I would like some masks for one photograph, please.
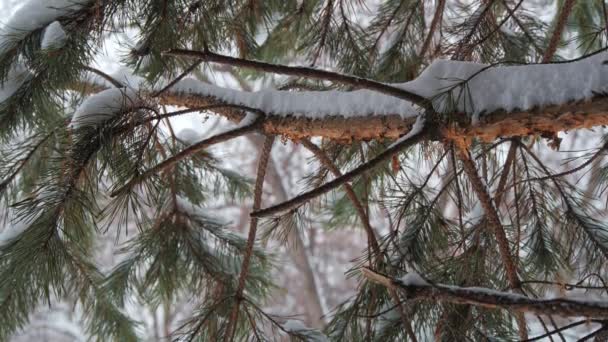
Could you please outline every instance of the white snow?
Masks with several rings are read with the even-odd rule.
[[[40,29],[55,21],[59,18],[71,12],[79,9],[92,0],[30,0],[24,2],[7,21],[2,22],[0,30],[0,55],[13,46],[12,41],[16,39],[18,40],[35,30]]]
[[[474,120],[484,113],[500,110],[510,111],[525,110],[540,106],[565,103],[569,101],[590,99],[594,94],[608,91],[608,66],[602,65],[603,61],[608,60],[608,52],[603,52],[576,62],[569,63],[489,67],[485,64],[457,61],[437,60],[424,70],[418,78],[409,82],[392,85],[433,100],[433,107],[439,111],[454,110],[472,115]],[[220,87],[204,83],[192,78],[187,78],[174,85],[172,92],[210,96],[226,102],[256,108],[273,115],[287,115],[317,119],[329,116],[341,116],[345,117],[396,114],[405,118],[417,116],[420,111],[419,107],[406,101],[370,90],[291,92],[287,91],[265,90],[254,92],[244,92]],[[460,85],[468,80],[465,86]]]
[[[57,49],[62,47],[65,43],[67,36],[62,26],[58,21],[55,21],[48,25],[44,31],[43,36],[41,43],[41,49]]]
[[[569,63],[489,67],[485,64],[457,61],[437,60],[424,70],[418,78],[409,82],[392,85],[432,100],[435,109],[442,112],[447,110],[470,115],[474,122],[485,113],[503,110],[507,112],[588,99],[599,93],[608,92],[608,66],[601,63],[608,59],[608,52],[602,52],[579,61]],[[404,100],[366,89],[351,91],[316,91],[300,92],[269,90],[249,92],[220,87],[191,78],[185,78],[173,86],[169,93],[212,97],[223,102],[255,108],[272,115],[302,117],[313,119],[320,119],[333,116],[349,117],[396,114],[404,118],[416,117],[423,111],[420,107]],[[123,70],[120,79],[129,79],[129,84],[137,89],[145,86],[144,80]],[[107,81],[89,75],[88,80],[107,87]],[[168,81],[164,81],[152,87],[151,91],[161,89]],[[424,122],[420,120],[414,128],[422,128]]]
[[[137,92],[131,88],[110,88],[89,97],[82,103],[73,116],[70,125],[73,128],[79,128],[85,126],[94,126],[102,124],[116,115],[127,111],[136,107],[142,103],[138,96]]]
[[[5,101],[13,95],[21,86],[26,81],[33,76],[30,72],[21,65],[17,65],[10,70],[6,78],[0,88],[0,103]]]
[[[391,148],[398,144],[402,143],[403,141],[407,140],[421,132],[424,126],[425,120],[425,119],[423,115],[419,115],[416,120],[410,131],[392,143],[388,148]]]
[[[16,221],[12,220],[10,225],[6,226],[5,230],[0,231],[0,247],[8,243],[18,237],[22,233],[29,227],[29,221],[26,222],[22,221]]]
[[[191,128],[184,128],[177,133],[177,138],[187,145],[191,145],[194,144],[200,140],[201,138],[200,134],[195,130]]]
[[[452,90],[453,104],[444,96],[435,99],[434,104],[435,109],[442,110],[455,104],[458,111],[476,115],[501,109],[506,111],[525,110],[538,106],[565,103],[569,101],[589,99],[593,94],[608,91],[608,66],[601,63],[608,59],[608,52],[602,52],[582,60],[570,63],[513,66],[496,66],[488,68],[488,65],[468,62],[437,60],[424,70],[418,78],[410,82],[404,83],[400,87],[427,98],[432,98],[480,72],[468,82],[466,87],[458,87]]]
[[[406,286],[429,286],[429,283],[421,277],[418,273],[414,272],[410,272],[400,278],[401,283]]]
[[[281,325],[285,331],[307,337],[307,341],[316,342],[329,342],[329,339],[325,335],[318,331],[310,328],[305,325],[302,321],[290,319]]]
[[[265,90],[254,92],[246,92],[229,89],[207,84],[192,78],[185,78],[176,84],[171,90],[172,92],[210,96],[231,104],[237,104],[258,109],[270,114],[281,115],[288,115],[318,119],[328,116],[342,116],[346,117],[355,116],[398,114],[405,118],[416,116],[418,112],[416,107],[406,101],[370,90],[358,90],[350,92],[340,91],[317,91],[297,92],[270,90]]]
[[[283,324],[283,328],[288,331],[291,332],[296,332],[304,330],[308,330],[311,329],[307,327],[302,321],[296,320],[290,320],[292,319],[288,320]]]

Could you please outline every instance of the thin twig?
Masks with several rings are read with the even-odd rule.
[[[218,54],[208,51],[197,51],[177,49],[173,49],[164,53],[164,55],[197,58],[205,61],[231,65],[246,68],[279,74],[331,81],[345,84],[361,88],[372,90],[409,101],[424,108],[428,108],[430,104],[426,98],[411,92],[386,84],[378,82],[365,78],[347,75],[329,71],[299,66],[288,66],[232,57]]]
[[[236,301],[231,314],[225,341],[232,341],[236,328],[240,305],[245,287],[254,246],[256,238],[258,222],[258,218],[252,217],[250,221],[250,227],[246,247],[241,265],[238,286],[236,290]],[[260,208],[262,199],[263,189],[263,185],[267,167],[275,137],[268,135],[265,140],[260,153],[256,179],[254,189],[254,194],[252,210],[256,210]]]
[[[268,216],[295,208],[350,181],[358,176],[375,168],[398,152],[408,147],[415,145],[425,137],[430,130],[427,124],[421,131],[415,134],[408,139],[402,141],[388,148],[383,152],[374,158],[337,178],[321,186],[300,195],[292,199],[267,208],[252,212],[250,216],[259,217],[263,217]]]
[[[548,62],[552,60],[555,53],[561,40],[561,37],[567,22],[568,17],[571,12],[576,0],[565,0],[560,12],[556,25],[550,40],[547,48],[543,57],[543,62]]]
[[[160,163],[138,175],[133,177],[129,182],[117,190],[116,190],[111,193],[111,197],[115,197],[120,194],[145,180],[175,164],[178,162],[187,158],[201,150],[207,148],[212,145],[230,140],[235,138],[255,131],[259,129],[261,122],[258,118],[255,123],[224,132],[216,135],[189,146],[180,152],[166,159]]]
[[[363,268],[361,274],[369,280],[387,287],[391,287],[402,291],[406,298],[412,300],[429,300],[459,304],[466,304],[489,308],[507,309],[525,313],[532,313],[540,315],[556,315],[566,317],[586,316],[592,318],[608,318],[608,301],[593,301],[564,298],[540,299],[529,298],[523,295],[497,291],[475,287],[461,287],[432,283],[426,280],[422,283],[404,283],[400,280],[381,274],[369,269]]]

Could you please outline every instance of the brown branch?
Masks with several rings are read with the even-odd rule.
[[[491,142],[501,137],[548,135],[564,131],[608,125],[608,96],[598,95],[591,99],[564,104],[558,104],[517,112],[497,111],[483,115],[477,124],[473,125],[467,115],[455,113],[452,118],[457,121],[454,126],[444,130],[443,135],[450,140],[461,141],[468,144],[474,137],[486,142]],[[354,117],[328,116],[322,119],[315,119],[293,116],[281,116],[268,114],[259,130],[264,133],[276,135],[295,140],[312,137],[324,137],[338,142],[349,143],[353,141],[362,141],[388,139],[396,139],[408,132],[416,119],[415,117],[405,119],[395,114],[358,116]],[[234,105],[211,96],[173,91],[169,89],[158,98],[161,104],[192,108],[210,106],[219,106],[212,111],[234,122],[238,122],[245,116],[245,112]],[[104,85],[83,82],[71,85],[71,89],[87,94],[96,93],[106,89]],[[142,98],[147,95],[142,92]]]
[[[191,145],[178,153],[166,159],[153,167],[134,177],[125,185],[111,193],[111,197],[115,197],[120,194],[147,179],[166,169],[187,158],[201,150],[218,143],[224,142],[235,138],[258,130],[261,122],[258,118],[254,123],[218,134]]]
[[[122,88],[126,86],[119,81],[109,75],[98,69],[89,66],[83,65],[82,67],[83,69],[93,73],[101,77],[110,83],[115,87],[118,88]]]
[[[476,194],[485,213],[487,222],[493,228],[495,237],[497,241],[502,262],[505,268],[508,280],[511,288],[516,290],[521,288],[521,283],[517,274],[517,269],[512,258],[508,240],[503,228],[496,208],[493,204],[490,196],[486,187],[481,180],[477,172],[475,164],[470,157],[467,152],[462,152],[461,157],[463,168],[469,179],[473,189]]]
[[[397,279],[388,277],[363,267],[362,273],[368,280],[399,290],[410,300],[427,300],[445,302],[456,304],[465,304],[490,308],[506,309],[524,313],[533,313],[539,315],[555,315],[565,317],[571,317],[608,318],[608,301],[590,301],[564,298],[546,299],[534,299],[522,295],[486,289],[453,286],[427,283],[413,284],[406,284]]]
[[[515,160],[517,148],[517,143],[512,142],[509,148],[505,162],[503,166],[503,171],[499,180],[497,188],[494,197],[495,206],[498,208],[499,207],[503,197],[508,177],[511,167]]]
[[[373,229],[370,224],[368,216],[351,185],[347,183],[342,184],[347,196],[352,203],[358,214],[366,231],[367,237],[372,249],[378,257],[380,254],[380,250],[378,242]],[[304,147],[314,154],[323,166],[325,166],[337,179],[343,175],[336,166],[320,148],[307,139],[303,139],[301,142]]]
[[[288,66],[226,56],[207,51],[197,51],[177,49],[173,49],[164,53],[165,55],[186,57],[200,59],[209,62],[224,64],[278,74],[330,81],[350,85],[359,88],[364,88],[409,101],[422,107],[428,107],[429,103],[426,98],[402,89],[386,84],[378,82],[365,78],[347,75],[313,68],[297,66]]]
[[[365,163],[339,177],[312,190],[302,194],[292,199],[267,208],[252,212],[250,216],[259,217],[263,217],[268,216],[295,208],[350,181],[358,176],[375,168],[401,150],[414,145],[421,141],[427,134],[430,129],[428,123],[421,131],[409,138],[388,148],[377,156]]]
[[[230,341],[234,338],[239,311],[240,302],[241,302],[248,274],[249,268],[257,233],[258,219],[253,216],[250,221],[250,227],[245,251],[242,263],[236,291],[236,303],[233,308],[228,325],[227,332],[225,336],[225,341]],[[274,143],[274,136],[267,136],[261,149],[254,189],[254,194],[252,210],[257,210],[261,207],[261,203],[263,191],[263,185],[267,167],[273,143]]]
[[[548,46],[543,57],[543,62],[547,62],[551,61],[556,51],[561,40],[561,37],[567,22],[568,17],[572,9],[575,4],[576,0],[565,0],[563,6],[561,10],[554,30]]]
[[[439,0],[438,2],[436,11],[431,22],[429,30],[419,53],[419,58],[423,59],[427,52],[429,48],[439,23],[442,19],[446,0]]]

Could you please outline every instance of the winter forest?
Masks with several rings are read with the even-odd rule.
[[[552,341],[608,341],[608,3],[599,0],[0,0],[0,341],[159,341]]]

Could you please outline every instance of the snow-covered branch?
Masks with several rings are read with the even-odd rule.
[[[608,82],[608,67],[602,64],[608,57],[608,53],[599,53],[584,59],[570,63],[491,67],[481,64],[451,61],[437,61],[430,66],[416,79],[407,83],[390,85],[411,91],[433,100],[434,108],[444,111],[453,106],[452,120],[458,123],[441,133],[449,138],[469,140],[475,137],[488,141],[503,136],[549,135],[562,131],[608,124],[608,98],[604,95]],[[268,114],[264,121],[263,128],[264,133],[281,135],[294,139],[318,136],[343,141],[380,139],[384,138],[395,139],[407,133],[422,110],[419,106],[390,95],[367,89],[351,91],[317,91],[295,92],[272,90],[245,92],[219,87],[186,77],[160,96],[160,103],[193,108],[224,103],[242,105],[258,109]],[[86,92],[97,92],[112,85],[97,77],[89,77],[77,87]],[[242,111],[224,108],[216,110],[218,114],[237,122],[245,115]],[[143,83],[131,76],[130,85],[146,92]],[[146,90],[151,92],[164,86],[160,84]]]
[[[490,308],[499,308],[532,313],[539,315],[555,315],[567,317],[580,316],[595,318],[608,318],[608,301],[572,299],[566,298],[536,299],[517,294],[476,287],[462,287],[439,284],[433,284],[425,280],[419,275],[415,273],[410,273],[399,279],[387,277],[364,267],[361,274],[369,280],[381,284],[389,288],[398,289],[407,298],[413,300],[430,300],[441,301],[458,304],[465,304]]]

